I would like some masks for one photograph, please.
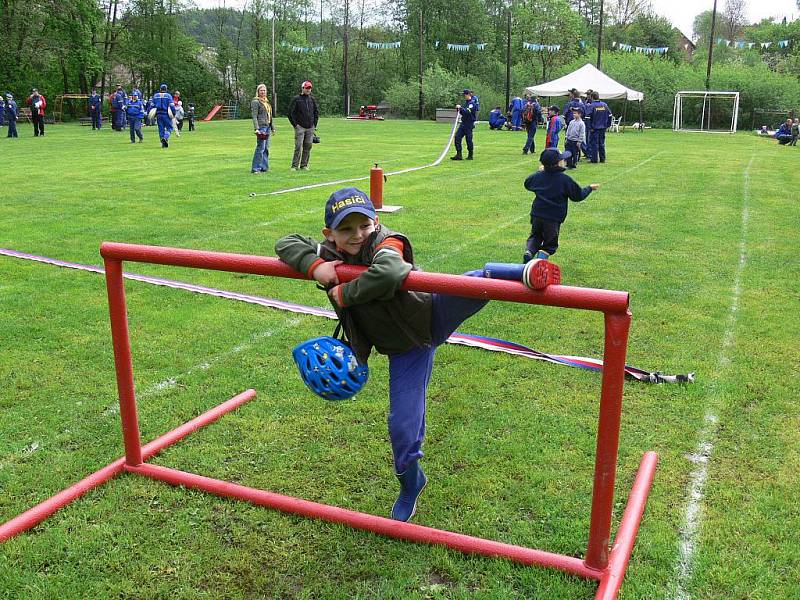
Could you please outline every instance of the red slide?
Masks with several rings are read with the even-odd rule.
[[[219,110],[221,109],[223,105],[221,104],[216,104],[211,110],[202,120],[203,121],[207,121],[205,122],[212,120]]]

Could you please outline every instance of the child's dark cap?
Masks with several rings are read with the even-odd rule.
[[[374,220],[376,217],[376,212],[371,200],[364,192],[353,187],[336,190],[329,198],[326,204],[325,213],[325,224],[327,228],[336,229],[345,217],[353,213],[360,213]]]
[[[568,159],[572,156],[571,152],[567,151],[560,153],[557,148],[548,148],[541,153],[540,158],[541,164],[546,167],[558,166],[559,161]]]

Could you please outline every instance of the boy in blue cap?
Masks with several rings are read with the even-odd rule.
[[[407,521],[414,515],[418,497],[428,481],[419,463],[425,430],[425,408],[427,387],[431,375],[436,348],[446,340],[462,322],[480,310],[487,301],[399,289],[409,272],[416,269],[411,243],[405,235],[392,231],[380,224],[371,200],[365,193],[355,188],[344,188],[332,193],[326,204],[322,243],[297,234],[281,238],[274,247],[278,256],[293,268],[311,277],[324,286],[359,362],[366,364],[373,347],[389,358],[389,392],[390,408],[388,423],[396,474],[402,489],[390,512],[393,519]],[[341,284],[334,268],[342,263],[369,267],[357,279]],[[471,276],[484,276],[479,269],[465,274]]]
[[[565,161],[571,157],[571,152],[560,153],[557,148],[548,148],[541,153],[540,158],[541,166],[539,171],[530,175],[524,182],[524,187],[536,194],[531,208],[531,232],[527,241],[523,261],[527,262],[533,259],[547,259],[557,251],[560,228],[567,216],[568,200],[579,202],[583,200],[594,190],[599,189],[599,184],[594,183],[582,188],[570,177],[565,172]]]
[[[466,137],[466,144],[468,153],[467,160],[473,160],[473,132],[478,113],[480,109],[480,104],[478,99],[470,89],[464,89],[463,94],[465,99],[463,104],[457,104],[455,107],[461,115],[461,121],[455,135],[454,142],[456,151],[456,155],[451,157],[451,160],[462,160],[462,139]]]

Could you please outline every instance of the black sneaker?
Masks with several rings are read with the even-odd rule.
[[[463,160],[462,156],[459,154],[456,155],[449,158],[452,160],[459,160],[457,161]]]

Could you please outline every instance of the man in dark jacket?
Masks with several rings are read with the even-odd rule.
[[[36,88],[33,88],[31,95],[27,98],[26,102],[30,107],[34,133],[34,137],[44,136],[44,118],[46,106],[46,100],[44,96],[40,94]]]
[[[311,94],[312,86],[311,81],[303,81],[301,88],[301,93],[291,100],[288,110],[288,118],[295,131],[295,148],[292,161],[291,170],[308,170],[308,164],[316,127],[319,115],[317,102]]]
[[[102,123],[102,98],[98,93],[96,88],[94,88],[88,102],[88,110],[92,125],[92,130],[100,130]]]
[[[462,139],[466,137],[466,144],[468,152],[467,160],[473,160],[473,132],[478,113],[480,109],[479,100],[470,89],[464,89],[463,94],[465,99],[463,104],[455,105],[461,116],[461,122],[455,136],[454,142],[456,151],[456,155],[451,157],[451,160],[462,160]]]

